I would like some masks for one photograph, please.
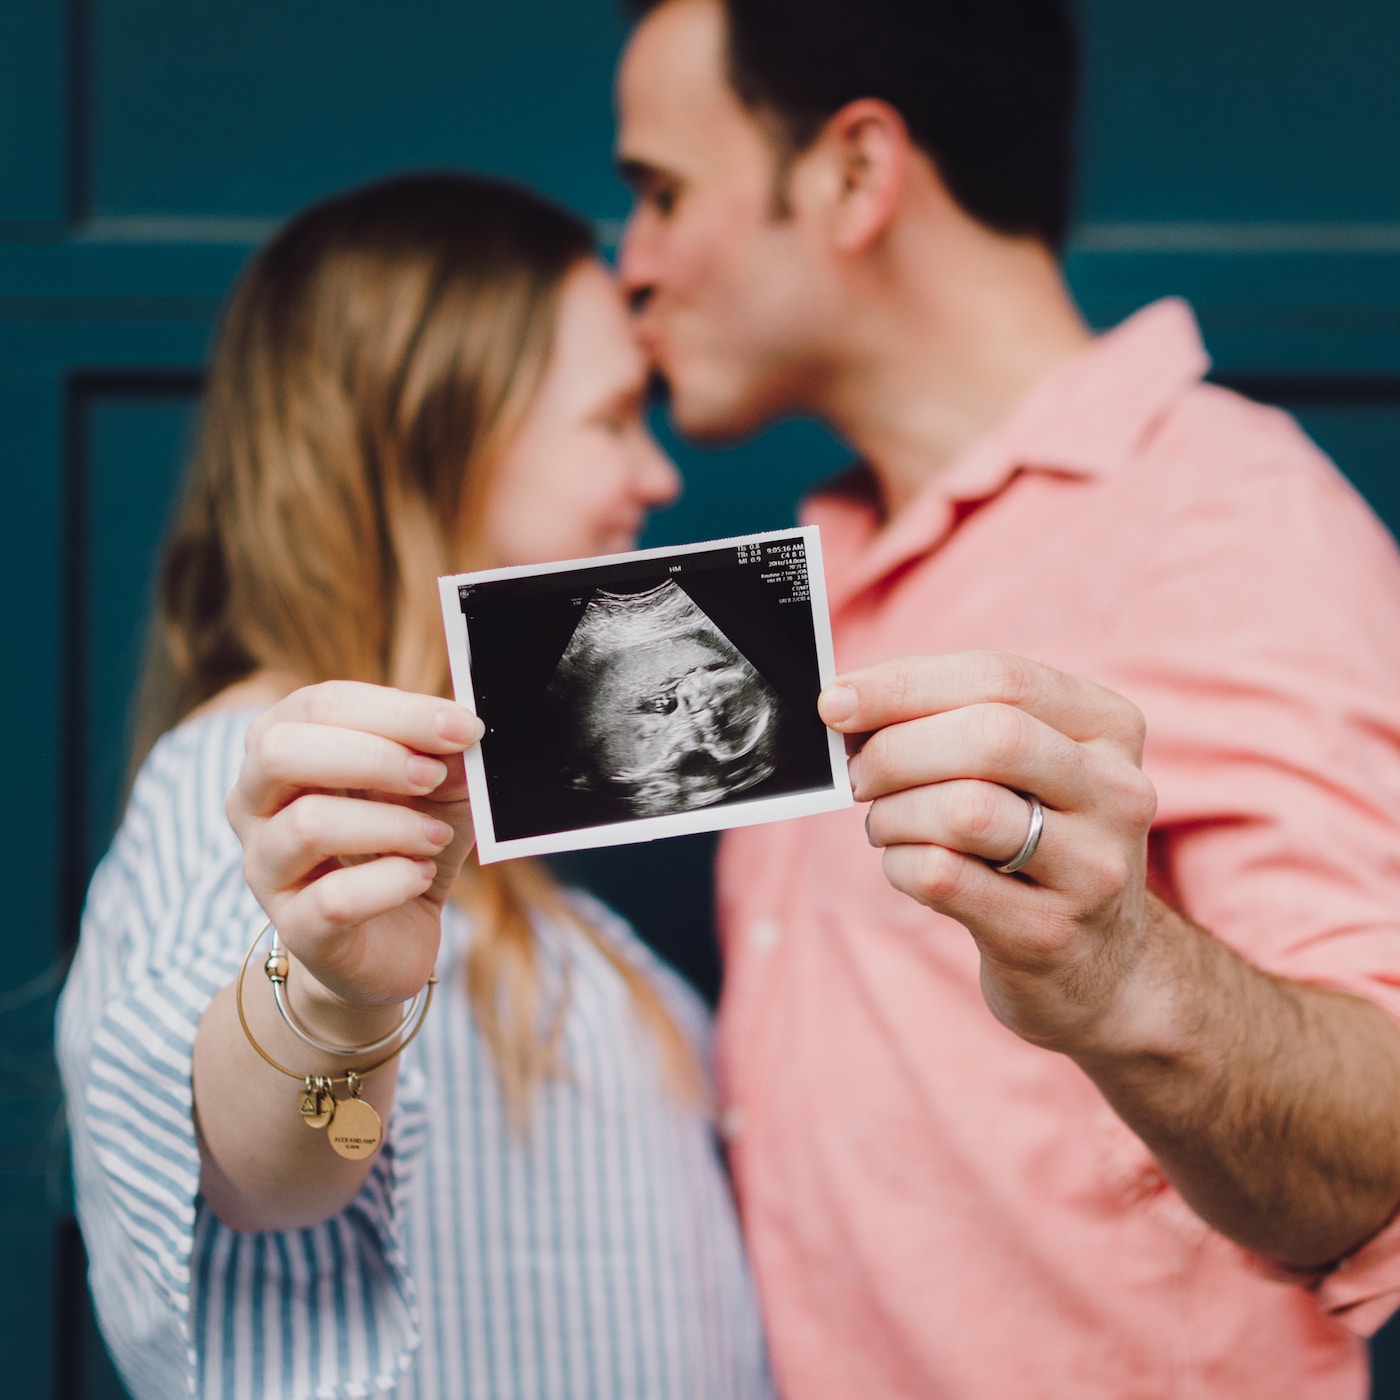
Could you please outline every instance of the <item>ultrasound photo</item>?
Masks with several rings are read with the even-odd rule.
[[[594,592],[548,685],[570,750],[569,781],[576,790],[607,795],[637,817],[702,807],[755,785],[773,773],[781,703],[772,687],[674,581],[635,593]]]
[[[808,528],[526,569],[494,570],[440,580],[457,697],[480,713],[488,732],[468,756],[468,772],[481,861],[622,843],[802,815],[850,804],[843,745],[816,717],[815,696],[834,670],[817,532]]]

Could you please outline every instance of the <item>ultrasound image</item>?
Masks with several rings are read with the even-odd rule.
[[[449,646],[466,641],[468,655],[454,655],[454,678],[466,694],[487,728],[478,750],[479,847],[484,861],[636,841],[829,810],[850,801],[841,784],[842,754],[815,710],[821,667],[805,532],[790,531],[530,571],[462,575],[455,582],[462,633],[449,615]]]
[[[782,703],[773,689],[686,592],[669,580],[642,593],[617,593],[599,589],[589,600],[548,685],[547,698],[558,703],[568,761],[568,782],[576,792],[593,794],[640,818],[701,808],[757,785],[773,774]]]

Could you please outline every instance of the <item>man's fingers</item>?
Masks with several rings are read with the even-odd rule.
[[[928,657],[914,657],[883,663],[840,676],[822,691],[817,704],[823,721],[843,734],[857,734],[978,704],[1004,705],[1026,712],[1075,741],[1108,740],[1126,748],[1137,762],[1141,756],[1144,727],[1141,713],[1128,700],[1094,682],[1012,654],[993,651],[972,651]]]
[[[950,848],[923,844],[905,844],[885,847],[882,858],[884,874],[893,887],[921,903],[975,928],[1007,926],[1026,919],[1027,899],[1045,896],[1028,884],[994,872],[982,859]]]
[[[970,779],[1036,793],[1047,806],[1077,811],[1099,795],[1096,754],[1030,714],[1006,705],[976,704],[956,710],[892,724],[875,732],[849,762],[855,798],[864,802],[899,790],[958,779]]]
[[[903,790],[873,801],[866,818],[867,835],[873,846],[887,848],[925,844],[969,854],[993,865],[1007,862],[1020,852],[1030,830],[1030,806],[1020,795],[999,784],[960,780]],[[1054,844],[1047,829],[1040,840],[1049,850]],[[1036,862],[1034,858],[1026,864],[1025,872],[1034,877]],[[1044,819],[1047,825],[1060,818],[1047,812]]]

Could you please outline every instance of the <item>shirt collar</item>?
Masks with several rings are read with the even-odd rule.
[[[1085,478],[1108,476],[1128,460],[1165,411],[1209,370],[1210,365],[1192,309],[1179,298],[1166,298],[1145,307],[1071,356],[1028,392],[999,425],[955,458],[892,520],[880,529],[870,491],[853,490],[850,477],[818,492],[803,515],[831,535],[834,552],[858,570],[839,591],[843,599],[914,556],[930,550],[948,534],[957,518],[956,505],[994,497],[1019,471],[1034,470]]]

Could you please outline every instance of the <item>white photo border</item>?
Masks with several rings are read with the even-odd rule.
[[[843,738],[829,729],[826,734],[831,787],[746,800],[741,798],[697,809],[510,839],[496,838],[483,754],[479,743],[465,751],[465,767],[480,863],[645,842],[679,835],[735,828],[836,810],[853,805]],[[806,566],[819,684],[825,687],[836,674],[819,530],[809,525],[673,546],[665,546],[589,558],[477,571],[439,577],[439,588],[454,692],[459,702],[475,710],[470,640],[458,590],[461,586],[587,570],[654,559],[659,560],[747,545],[802,541]]]

